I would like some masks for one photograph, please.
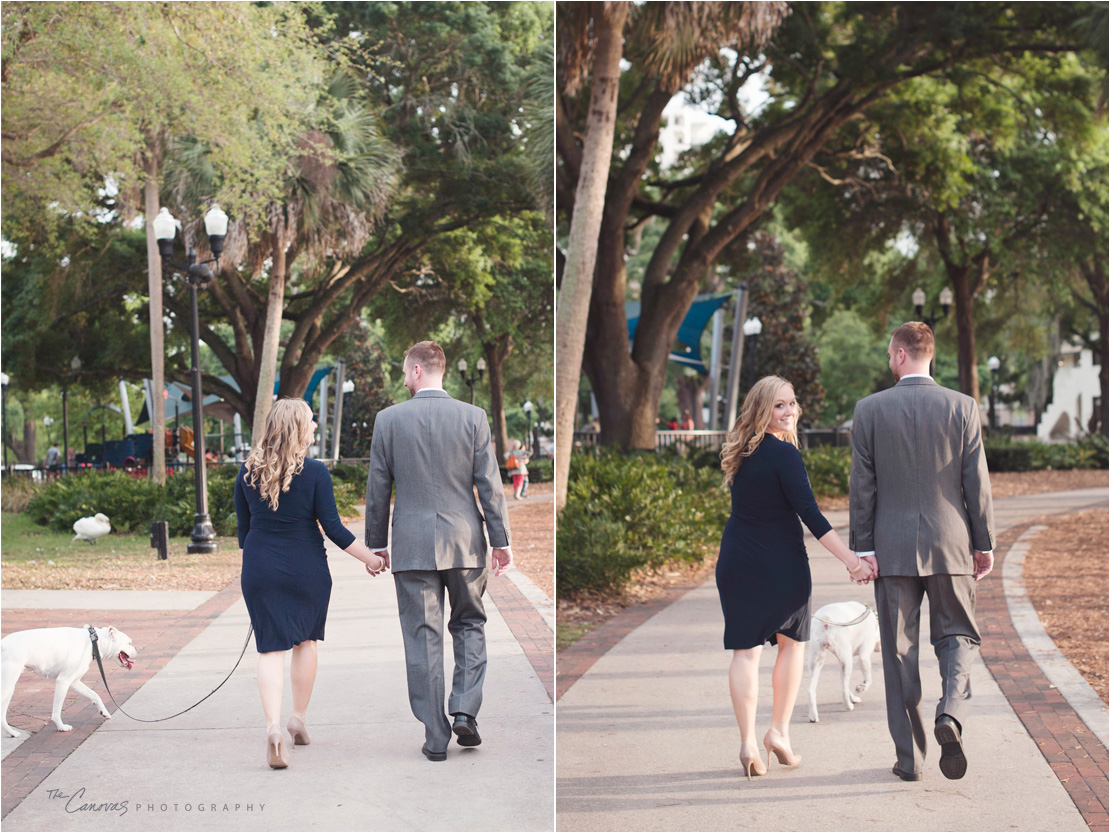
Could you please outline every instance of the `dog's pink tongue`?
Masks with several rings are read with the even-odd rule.
[[[122,665],[123,665],[130,670],[134,665],[134,661],[129,658],[122,650],[119,654],[119,659]]]

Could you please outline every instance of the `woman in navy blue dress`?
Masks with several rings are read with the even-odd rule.
[[[233,488],[242,561],[241,586],[259,651],[258,684],[267,726],[267,761],[274,769],[288,766],[287,747],[279,726],[284,678],[285,652],[292,649],[291,672],[294,711],[286,728],[297,745],[309,744],[304,721],[317,670],[317,641],[323,640],[332,583],[318,521],[335,544],[365,564],[370,574],[379,574],[386,564],[340,523],[330,473],[322,462],[305,457],[314,440],[315,426],[311,409],[303,399],[283,399],[273,403],[263,434],[240,471]]]
[[[730,693],[741,736],[740,760],[747,776],[766,774],[754,737],[759,664],[763,643],[777,644],[778,650],[772,675],[773,707],[771,728],[763,738],[769,766],[772,751],[782,765],[795,766],[802,760],[791,751],[788,729],[804,666],[804,642],[809,638],[811,579],[800,518],[824,547],[845,564],[853,581],[864,583],[872,579],[871,567],[847,548],[818,509],[798,447],[796,423],[800,413],[791,383],[775,375],[759,379],[745,398],[741,415],[726,438],[721,454],[725,482],[731,487],[732,511],[725,527],[715,575],[725,620],[724,647],[734,652],[729,672]]]

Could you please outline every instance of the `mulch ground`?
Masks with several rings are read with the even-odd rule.
[[[1108,702],[1108,685],[1107,672],[1110,649],[1107,612],[1110,583],[1107,554],[1110,549],[1110,510],[1097,509],[1077,514],[1041,518],[1034,523],[1049,527],[1032,540],[1024,562],[1024,580],[1026,591],[1046,631],[1058,648],[1084,677],[1104,702]]]

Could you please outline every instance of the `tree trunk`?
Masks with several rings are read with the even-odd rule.
[[[483,348],[486,360],[490,387],[492,431],[499,466],[504,464],[508,447],[508,440],[504,401],[503,366],[513,348],[512,338],[506,335],[494,341],[483,342]]]
[[[680,411],[689,411],[693,419],[695,429],[700,430],[706,429],[703,414],[703,402],[710,380],[709,376],[703,376],[699,374],[693,377],[685,376],[679,379],[677,386],[678,403]]]
[[[974,399],[978,403],[980,399],[974,317],[974,298],[969,281],[971,266],[952,266],[947,269],[953,287],[958,343],[958,350],[957,354],[960,391]]]
[[[1081,264],[1080,268],[1085,281],[1090,289],[1099,323],[1099,350],[1096,358],[1100,366],[1100,402],[1097,410],[1098,426],[1090,428],[1092,433],[1096,429],[1104,436],[1110,435],[1110,419],[1108,419],[1108,404],[1110,404],[1110,346],[1110,283],[1104,262],[1096,258]]]
[[[567,265],[558,299],[556,339],[556,353],[559,357],[556,367],[556,510],[561,510],[566,501],[575,406],[584,349],[600,227],[603,213],[614,137],[623,30],[629,11],[627,2],[595,3],[594,23],[596,39],[591,95],[582,155],[582,165],[575,195],[575,206],[569,236]]]
[[[252,443],[256,443],[263,435],[268,415],[272,406],[283,308],[286,276],[286,233],[284,211],[278,207],[273,229],[272,265],[269,283],[269,290],[258,374],[258,380],[252,427]],[[320,425],[322,431],[326,426]],[[338,390],[337,395],[343,395]]]
[[[159,212],[158,151],[149,144],[144,160],[144,196],[145,224],[148,261],[148,281],[152,379],[152,394],[155,400],[150,403],[150,415],[153,438],[152,479],[161,485],[165,480],[165,457],[164,350],[163,308],[161,259],[152,222]]]
[[[36,421],[25,416],[22,441],[16,441],[9,435],[9,446],[14,450],[17,462],[36,465],[35,455],[36,441]]]

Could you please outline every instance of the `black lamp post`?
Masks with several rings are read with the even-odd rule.
[[[998,375],[1001,363],[999,358],[995,356],[990,356],[987,363],[989,369],[991,374],[991,384],[989,402],[989,425],[992,431],[997,427],[996,394],[998,383]]]
[[[82,363],[78,356],[74,356],[70,363],[71,372],[69,377],[63,387],[62,393],[63,415],[63,452],[62,469],[64,473],[68,473],[68,459],[69,455],[68,432],[68,390],[70,379],[75,378],[80,370]]]
[[[744,335],[747,339],[750,351],[749,364],[749,390],[754,386],[756,379],[756,350],[759,336],[762,330],[762,325],[761,320],[757,317],[753,317],[744,322],[742,329]]]
[[[912,300],[917,318],[928,325],[935,335],[935,326],[941,320],[947,317],[953,303],[953,294],[950,288],[946,287],[939,293],[939,298],[942,314],[936,315],[934,306],[934,315],[924,316],[924,306],[927,298],[924,290],[919,287],[912,293]],[[930,364],[930,375],[935,377],[935,349],[934,357]]]
[[[457,366],[464,383],[470,388],[471,404],[473,405],[475,401],[474,384],[482,379],[486,367],[486,363],[483,358],[479,358],[476,363],[477,375],[467,375],[468,362],[464,359],[460,359]]]
[[[187,547],[187,553],[215,553],[218,549],[217,538],[208,513],[205,438],[204,432],[199,344],[198,288],[206,287],[214,277],[208,263],[218,263],[223,250],[229,217],[215,203],[205,216],[205,226],[213,258],[197,264],[194,250],[189,249],[186,264],[172,262],[173,244],[177,222],[163,206],[153,224],[164,267],[184,271],[190,290],[191,316],[192,394],[196,511],[191,540]]]

